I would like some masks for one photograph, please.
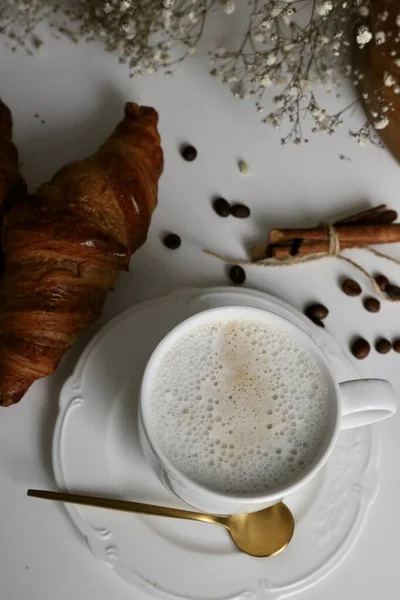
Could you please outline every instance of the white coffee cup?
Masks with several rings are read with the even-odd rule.
[[[224,307],[204,311],[184,321],[165,336],[155,349],[146,367],[141,386],[139,408],[139,435],[145,457],[159,478],[171,492],[187,503],[205,512],[227,514],[252,512],[270,506],[307,483],[323,466],[331,453],[340,430],[366,425],[385,419],[395,414],[397,407],[392,388],[389,382],[379,379],[360,379],[338,383],[335,379],[330,363],[322,350],[311,337],[291,322],[271,312],[249,307]],[[320,367],[327,384],[331,406],[326,438],[320,447],[315,460],[298,476],[274,492],[261,495],[240,496],[211,490],[190,479],[177,468],[164,453],[157,439],[151,419],[150,408],[152,388],[157,371],[163,358],[192,328],[214,322],[226,322],[235,320],[252,320],[278,329],[290,336],[293,340],[308,352]]]

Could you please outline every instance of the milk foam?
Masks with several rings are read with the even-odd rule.
[[[180,340],[164,357],[157,371],[152,391],[151,414],[156,435],[163,452],[178,469],[193,480],[216,491],[241,495],[261,493],[285,484],[301,473],[314,458],[326,433],[329,419],[329,401],[327,384],[321,370],[310,354],[279,329],[251,320],[234,320],[227,322],[216,322],[195,327]]]

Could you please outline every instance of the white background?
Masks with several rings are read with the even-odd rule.
[[[130,274],[123,274],[109,298],[101,322],[92,328],[63,361],[57,375],[35,384],[18,407],[0,410],[0,598],[6,600],[88,600],[131,599],[135,593],[117,576],[97,562],[73,528],[61,506],[25,498],[27,487],[53,487],[50,457],[52,430],[56,418],[59,389],[91,335],[111,316],[138,302],[187,285],[226,285],[226,265],[201,253],[205,247],[237,257],[245,257],[245,248],[254,241],[264,240],[270,226],[310,225],[339,213],[354,212],[368,205],[386,202],[391,207],[400,209],[400,169],[388,153],[373,147],[359,148],[344,128],[336,137],[312,136],[309,144],[301,147],[279,145],[280,133],[260,123],[260,116],[254,111],[251,100],[238,101],[216,80],[209,77],[204,55],[195,56],[169,80],[161,74],[147,76],[139,80],[129,79],[126,68],[95,44],[75,46],[66,41],[47,40],[35,57],[0,46],[0,96],[12,109],[23,172],[32,190],[67,161],[83,157],[96,149],[120,119],[127,99],[155,106],[160,116],[160,129],[165,157],[165,170],[160,183],[159,202],[146,246],[133,257]],[[347,561],[329,578],[307,592],[299,594],[299,598],[332,600],[345,599],[375,600],[378,595],[388,600],[397,600],[400,479],[398,460],[400,441],[400,412],[394,419],[378,426],[381,434],[380,491],[358,543]],[[350,299],[339,291],[338,278],[345,274],[355,276],[367,294],[372,292],[367,281],[345,264],[333,259],[289,269],[247,268],[247,285],[280,296],[301,310],[307,301],[320,300],[330,308],[327,326],[345,348],[354,334],[361,334],[372,342],[377,336],[400,337],[400,306],[385,304],[379,314],[368,314],[362,307],[360,298]],[[380,356],[373,350],[367,360],[356,364],[364,375],[387,378],[400,391],[400,354]],[[219,219],[211,208],[211,198],[216,194],[248,204],[253,212],[249,220]],[[357,251],[356,256],[371,272],[382,271],[400,285],[400,268]],[[175,252],[165,249],[159,240],[165,231],[173,231],[182,236],[182,247]],[[198,160],[188,164],[181,159],[178,148],[186,140],[198,148]],[[251,174],[242,176],[236,166],[241,157],[251,165]],[[389,251],[400,257],[397,247]],[[341,153],[352,160],[340,160]]]

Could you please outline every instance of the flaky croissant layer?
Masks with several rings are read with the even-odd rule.
[[[34,381],[53,372],[66,351],[80,334],[99,317],[108,291],[113,287],[121,270],[127,270],[132,253],[140,247],[146,239],[151,217],[157,202],[158,181],[163,169],[163,156],[157,129],[158,116],[154,109],[127,102],[124,118],[97,152],[84,160],[73,162],[59,170],[48,183],[41,185],[35,194],[22,200],[4,216],[2,239],[4,258],[4,273],[0,288],[0,405],[7,406],[18,402]]]

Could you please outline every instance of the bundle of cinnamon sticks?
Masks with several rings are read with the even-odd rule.
[[[383,204],[355,214],[351,216],[333,223],[334,229],[341,249],[360,248],[372,245],[400,242],[400,223],[393,223],[397,218],[397,212],[388,208]],[[259,244],[251,249],[251,259],[255,262],[267,258],[274,258],[280,260],[289,260],[295,258],[300,258],[315,254],[329,253],[331,232],[326,225],[322,224],[314,228],[292,229],[271,229],[266,243]]]

